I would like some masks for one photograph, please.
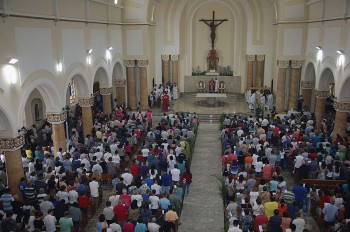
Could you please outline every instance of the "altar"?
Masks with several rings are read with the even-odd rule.
[[[217,76],[204,75],[200,76],[185,76],[184,79],[184,92],[187,93],[198,93],[198,85],[201,80],[204,83],[206,88],[204,92],[209,92],[208,88],[209,84],[209,81],[214,78],[214,79],[217,78],[219,82],[219,84],[222,80],[225,84],[225,92],[228,93],[242,93],[241,88],[241,76]]]
[[[207,104],[210,106],[215,107],[216,105],[216,99],[219,98],[225,98],[227,97],[225,93],[197,93],[196,98],[206,98],[207,100]]]

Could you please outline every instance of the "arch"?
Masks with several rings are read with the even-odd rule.
[[[106,60],[102,58],[98,58],[100,59],[97,59],[93,67],[93,69],[92,73],[94,74],[92,82],[95,83],[95,82],[99,82],[100,87],[105,88],[107,88],[111,86],[112,82],[111,78],[109,78],[108,71],[106,70],[109,70],[108,67]]]
[[[89,81],[87,77],[89,75],[85,72],[85,68],[82,64],[78,63],[80,64],[75,64],[75,65],[69,73],[64,86],[64,90],[63,96],[66,98],[69,85],[70,84],[72,80],[74,80],[77,90],[77,94],[78,98],[87,98],[91,96],[92,90],[92,85],[88,85],[93,81]],[[83,67],[80,66],[82,65]]]
[[[315,66],[314,66],[313,62],[309,62],[306,66],[305,71],[303,78],[304,81],[315,82],[316,80]]]
[[[317,90],[324,91],[328,91],[329,89],[330,84],[334,84],[335,79],[334,78],[333,71],[329,68],[328,67],[322,70],[319,80],[319,84],[317,86]]]
[[[125,79],[124,75],[123,66],[120,64],[122,63],[116,62],[113,68],[113,71],[112,76],[113,82],[116,80],[121,80]]]
[[[14,122],[15,118],[14,116],[10,117],[10,115],[14,115],[12,112],[12,110],[6,102],[0,101],[0,137],[3,138],[13,138],[17,132],[17,130],[21,128],[18,124]],[[18,126],[16,127],[15,125],[17,124]]]
[[[63,105],[62,98],[58,89],[55,83],[47,78],[43,77],[41,77],[36,79],[27,86],[24,90],[24,92],[21,98],[18,115],[18,122],[23,124],[25,108],[28,98],[35,88],[36,89],[38,90],[44,101],[46,109],[46,113],[61,113]]]
[[[340,89],[339,94],[337,98],[339,102],[350,102],[350,75],[346,77],[344,81],[340,87]]]

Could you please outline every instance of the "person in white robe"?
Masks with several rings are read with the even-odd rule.
[[[215,93],[218,93],[219,83],[219,81],[216,77],[215,79]]]
[[[267,100],[267,108],[269,111],[273,109],[273,95],[271,92],[269,95],[268,93]]]
[[[263,108],[266,109],[266,99],[265,94],[261,94],[260,101],[261,105],[265,107]]]
[[[249,108],[250,110],[254,110],[255,109],[256,99],[256,93],[252,93],[249,100]]]
[[[249,91],[246,91],[245,98],[246,98],[246,102],[249,104],[251,94],[251,90],[247,90]]]
[[[176,100],[178,99],[178,94],[179,92],[176,84],[174,82],[173,89],[173,99]]]

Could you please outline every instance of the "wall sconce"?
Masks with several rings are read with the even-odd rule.
[[[61,62],[58,62],[56,66],[57,72],[62,72],[63,70],[63,66]]]
[[[89,54],[86,59],[87,65],[89,65],[90,67],[91,63],[91,57]]]
[[[8,81],[8,83],[12,84],[16,84],[17,80],[17,73],[16,68],[12,65],[7,65],[4,67],[4,71]]]
[[[321,48],[320,50],[318,50],[316,59],[318,60],[316,61],[321,61],[323,57],[323,52]]]
[[[111,45],[108,49],[109,51],[113,50],[113,47]]]
[[[16,64],[19,60],[15,58],[10,58],[12,59],[9,59],[8,63],[14,65],[12,64]]]
[[[322,50],[322,47],[320,46],[316,46],[317,51],[318,50]]]
[[[344,65],[345,57],[343,53],[343,50],[337,50],[338,55],[339,53],[338,62],[338,66],[340,67]]]
[[[337,52],[338,54],[343,55],[343,51],[341,50],[337,50]]]
[[[118,0],[114,0],[114,4],[118,4]]]
[[[107,60],[110,60],[111,58],[111,54],[110,50],[106,50],[106,56]]]
[[[93,50],[92,49],[88,49],[87,52],[89,54],[91,54]]]

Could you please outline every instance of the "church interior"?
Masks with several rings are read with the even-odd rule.
[[[72,127],[68,127],[67,120],[78,115],[83,138],[90,134],[94,125],[94,106],[100,103],[103,114],[111,115],[119,105],[126,106],[132,112],[152,110],[156,120],[164,113],[159,109],[153,109],[153,95],[161,85],[171,93],[169,109],[175,112],[196,112],[203,116],[240,113],[255,115],[255,109],[250,109],[246,92],[271,95],[271,105],[265,112],[285,115],[300,110],[315,115],[316,128],[322,127],[323,119],[334,123],[333,140],[339,135],[343,137],[347,135],[347,123],[350,107],[350,0],[73,0],[0,0],[0,151],[6,159],[8,185],[14,194],[21,194],[18,188],[19,180],[23,176],[22,153],[28,139],[26,135],[28,130],[50,127],[52,131],[53,154],[57,154],[60,148],[67,148],[67,141],[72,135]]]

